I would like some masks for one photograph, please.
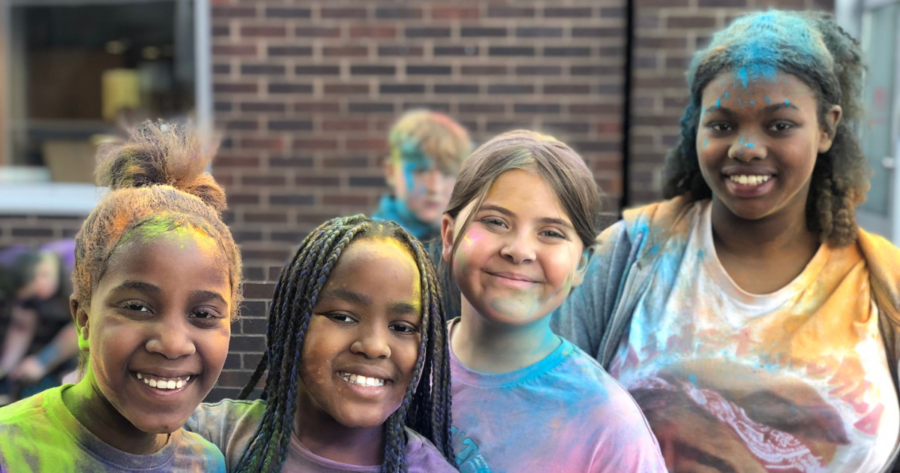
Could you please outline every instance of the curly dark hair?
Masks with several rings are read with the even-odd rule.
[[[715,35],[709,47],[696,54],[688,71],[690,101],[680,121],[681,140],[666,156],[664,170],[664,197],[669,198],[688,193],[693,200],[709,199],[713,194],[700,173],[696,144],[701,108],[701,96],[706,86],[721,73],[731,71],[745,79],[750,76],[779,71],[796,76],[815,92],[818,105],[818,121],[825,131],[834,136],[833,144],[827,152],[819,154],[813,171],[806,209],[807,228],[820,235],[820,240],[839,247],[854,243],[858,233],[855,217],[855,207],[864,201],[869,187],[869,168],[853,128],[862,115],[861,93],[864,67],[860,44],[836,24],[831,16],[825,13],[770,11],[741,16],[727,28]],[[824,115],[834,104],[840,105],[843,112],[841,121],[834,130],[829,129]]]
[[[258,383],[264,371],[269,371],[262,397],[267,401],[264,416],[235,468],[235,472],[261,472],[280,471],[286,457],[295,415],[302,350],[311,316],[319,295],[341,255],[353,242],[369,238],[387,238],[397,241],[406,248],[417,263],[422,289],[422,334],[414,375],[400,407],[385,421],[385,449],[382,473],[398,473],[407,471],[405,425],[429,439],[451,463],[454,458],[450,434],[451,410],[449,354],[446,339],[446,320],[439,281],[434,268],[421,243],[396,223],[389,221],[374,221],[362,215],[331,219],[312,232],[303,242],[292,260],[283,269],[270,306],[266,352],[239,398],[246,399]]]

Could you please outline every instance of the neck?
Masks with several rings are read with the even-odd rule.
[[[737,258],[752,260],[759,262],[776,262],[785,257],[792,260],[799,255],[807,262],[812,258],[819,246],[818,236],[807,228],[804,206],[797,206],[795,210],[772,215],[759,220],[747,220],[737,217],[720,201],[713,198],[711,215],[713,235],[717,253],[727,253]]]
[[[304,391],[300,396],[293,424],[293,433],[300,442],[315,455],[340,463],[361,466],[381,465],[384,460],[384,430],[383,426],[371,428],[353,428],[344,426],[323,410],[313,406],[312,401]]]
[[[462,297],[461,317],[451,334],[451,348],[454,354],[461,363],[472,370],[484,373],[506,373],[530,366],[544,359],[561,344],[561,339],[550,330],[550,315],[543,317],[529,324],[518,326],[493,322],[480,315],[470,303]]]
[[[105,443],[124,452],[137,455],[147,455],[157,452],[165,446],[168,440],[169,434],[148,433],[139,430],[114,407],[106,398],[96,384],[96,380],[89,367],[88,373],[79,383],[64,391],[62,397],[64,405],[85,428]]]

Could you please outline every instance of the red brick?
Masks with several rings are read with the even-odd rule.
[[[256,8],[251,6],[252,7],[222,6],[213,6],[211,9],[211,14],[213,19],[232,18],[252,18],[256,16]]]
[[[287,223],[288,219],[286,212],[247,212],[244,216],[244,221],[251,223]]]
[[[322,123],[322,131],[364,131],[368,129],[368,121],[364,120],[344,119],[336,119],[332,120],[324,120]]]
[[[350,38],[367,38],[390,39],[395,38],[397,34],[396,28],[391,26],[353,26],[349,28]]]
[[[666,21],[666,27],[673,29],[703,29],[716,27],[716,18],[707,16],[680,16],[676,17],[670,16]]]
[[[245,38],[268,37],[272,38],[277,37],[283,37],[287,36],[287,31],[285,27],[281,26],[243,26],[240,30],[241,36]]]
[[[336,113],[340,111],[340,105],[335,102],[300,102],[294,104],[294,111],[301,113]]]
[[[280,138],[242,138],[239,143],[240,143],[239,147],[246,149],[256,149],[274,151],[279,151],[284,149],[284,141]]]
[[[322,54],[327,57],[363,57],[368,55],[368,46],[332,46],[330,47],[323,47]]]
[[[255,83],[214,83],[213,88],[214,93],[218,94],[225,93],[256,93],[258,90],[258,85]]]
[[[341,34],[341,29],[338,27],[310,27],[304,26],[296,28],[295,32],[295,36],[302,38],[314,37],[317,38],[338,38]]]
[[[480,12],[478,7],[447,7],[433,6],[431,10],[432,16],[433,19],[444,20],[468,20],[480,18]]]
[[[326,19],[365,19],[367,16],[367,10],[363,8],[350,7],[340,8],[322,7],[320,11],[321,18]]]
[[[341,195],[327,195],[323,197],[323,203],[326,205],[342,205],[363,206],[367,206],[369,201],[367,197],[363,196]]]
[[[255,56],[257,53],[257,49],[255,45],[213,45],[212,49],[213,55],[220,56]]]
[[[333,139],[317,138],[319,139],[312,138],[307,139],[294,139],[292,147],[296,150],[333,150],[337,149],[337,140]]]
[[[325,84],[323,92],[326,94],[369,94],[369,84],[352,84],[338,83],[336,84]]]
[[[346,140],[346,146],[348,150],[364,150],[383,151],[387,149],[387,143],[385,139],[381,138],[354,138]]]
[[[340,185],[340,178],[331,176],[296,176],[294,182],[297,186],[320,187],[328,187],[332,188]]]
[[[258,168],[260,165],[260,158],[255,156],[234,156],[222,155],[216,156],[213,162],[215,167],[252,168]]]

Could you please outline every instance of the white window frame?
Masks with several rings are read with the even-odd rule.
[[[38,183],[0,183],[0,215],[41,215],[64,216],[87,216],[100,200],[106,190],[87,183],[65,183],[42,182]],[[143,0],[0,0],[0,167],[10,161],[12,149],[9,137],[10,107],[8,98],[12,92],[9,79],[10,61],[8,48],[11,32],[10,8],[17,5],[82,5],[138,3]],[[212,131],[213,116],[210,37],[211,33],[210,10],[210,0],[175,0],[193,2],[194,13],[195,67],[195,117],[198,127],[204,135],[209,136]]]

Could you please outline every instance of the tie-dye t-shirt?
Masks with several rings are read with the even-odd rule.
[[[265,413],[266,403],[261,401],[225,400],[217,403],[205,403],[198,407],[185,425],[186,429],[197,433],[215,444],[224,454],[230,471],[237,465],[250,439],[255,432]],[[359,466],[340,463],[318,456],[303,445],[296,437],[292,435],[282,473],[339,473],[344,472],[367,473],[377,473],[381,471],[381,466]],[[409,473],[454,473],[454,469],[431,442],[411,429],[406,428],[407,440],[406,456]]]
[[[713,242],[709,201],[695,203],[687,214],[683,234],[673,234],[657,256],[661,259],[634,310],[629,330],[610,365],[610,373],[629,390],[643,410],[673,471],[708,471],[831,472],[880,472],[897,440],[898,404],[879,330],[877,308],[871,300],[867,265],[857,245],[835,248],[823,244],[801,274],[781,290],[765,295],[752,295],[739,288],[720,265]]]
[[[68,385],[51,389],[0,409],[0,473],[28,473],[32,472],[51,473],[85,472],[98,473],[122,473],[139,471],[143,473],[226,473],[224,457],[216,447],[198,435],[182,430],[172,433],[166,446],[156,453],[149,455],[134,455],[119,450],[103,442],[89,431],[71,414],[62,401],[62,392],[72,386]]]
[[[636,404],[619,384],[592,358],[563,338],[562,345],[538,363],[509,373],[487,374],[469,370],[451,353],[453,415],[452,438],[459,468],[462,473],[572,472],[597,473],[650,473],[666,471],[658,446]]]

